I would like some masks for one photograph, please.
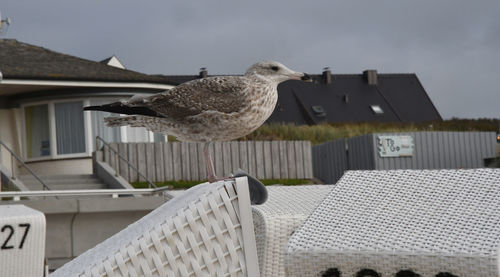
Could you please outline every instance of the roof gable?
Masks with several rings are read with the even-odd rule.
[[[127,69],[126,68],[122,62],[115,56],[114,55],[101,61],[100,62],[107,65],[112,66],[123,69]]]

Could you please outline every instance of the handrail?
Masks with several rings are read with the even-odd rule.
[[[81,190],[62,190],[40,191],[12,191],[0,192],[0,198],[5,197],[14,197],[16,201],[22,197],[27,197],[31,196],[33,197],[40,196],[38,197],[67,196],[88,196],[105,195],[109,195],[114,197],[118,197],[120,195],[130,195],[157,194],[169,189],[168,187],[162,187],[154,189],[103,189]]]
[[[20,157],[15,154],[6,144],[1,141],[0,140],[0,145],[4,146],[11,155],[11,157],[14,157],[29,173],[43,185],[44,189],[50,190],[50,189],[26,164],[22,161]],[[11,172],[12,170],[12,174],[11,178],[14,179],[15,179],[14,172],[14,167],[12,167]]]
[[[100,136],[96,136],[96,151],[98,148],[98,141],[100,141],[111,150],[113,151],[115,155],[125,162],[126,162],[128,166],[138,173],[138,175],[148,182],[149,188],[153,187],[157,189],[159,188],[151,181],[145,176],[133,165],[125,158],[115,149],[108,143],[102,138]],[[115,168],[115,171],[118,175],[119,169],[119,163],[115,162],[117,168]]]

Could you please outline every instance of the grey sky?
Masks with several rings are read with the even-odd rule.
[[[256,61],[271,59],[281,61],[292,69],[319,74],[326,65],[335,73],[360,73],[366,69],[376,69],[381,73],[416,73],[433,101],[444,118],[456,117],[467,118],[490,117],[500,118],[500,0],[476,1],[456,0],[382,1],[356,0],[334,1],[272,1],[268,0],[236,1],[143,1],[106,0],[68,1],[8,0],[0,2],[1,15],[12,18],[12,24],[4,38],[11,38],[65,53],[93,60],[101,60],[115,54],[129,69],[152,74],[197,74],[199,67],[207,67],[210,74],[239,74]]]

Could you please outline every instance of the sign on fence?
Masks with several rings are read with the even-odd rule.
[[[406,135],[404,136],[377,136],[378,148],[380,157],[409,157],[413,155],[414,145],[412,136]]]

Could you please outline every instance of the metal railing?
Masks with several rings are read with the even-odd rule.
[[[0,192],[0,199],[4,197],[12,197],[14,201],[19,201],[23,197],[47,197],[70,196],[110,196],[115,199],[121,195],[142,195],[147,194],[151,195],[163,193],[165,191],[170,189],[167,187],[160,187],[162,188],[148,189],[104,189],[82,190],[61,190],[39,191],[14,191]]]
[[[123,161],[141,177],[148,183],[148,187],[150,188],[152,187],[158,189],[158,187],[144,175],[133,165],[115,149],[108,143],[102,138],[100,136],[96,136],[96,149],[99,149],[99,141],[103,143],[103,147],[108,147],[113,153],[115,158],[114,167],[115,173],[118,177],[120,168],[119,164],[118,159],[121,159]]]
[[[11,161],[11,174],[10,178],[13,180],[17,179],[16,178],[15,173],[16,164],[15,163],[15,159],[20,164],[37,180],[42,184],[44,190],[50,190],[50,189],[39,177],[38,175],[33,172],[31,168],[30,168],[23,162],[21,158],[14,153],[6,144],[1,141],[0,142],[0,151],[2,146],[10,153]],[[1,160],[0,159],[0,162],[1,164]],[[1,159],[1,155],[0,158]]]

